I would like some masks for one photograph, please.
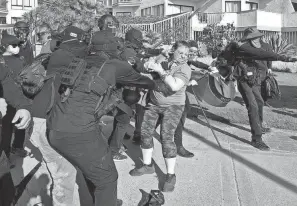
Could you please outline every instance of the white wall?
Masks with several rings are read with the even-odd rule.
[[[166,4],[167,0],[142,0],[142,2],[139,8],[140,9],[146,8],[162,4]]]
[[[6,17],[7,24],[11,24],[11,18],[14,17],[20,18],[24,15],[23,14],[31,10],[34,7],[26,8],[23,10],[19,8],[12,8],[11,3],[11,1],[7,1],[7,5],[8,13]],[[34,2],[33,6],[37,7],[38,5],[38,0],[34,0]]]

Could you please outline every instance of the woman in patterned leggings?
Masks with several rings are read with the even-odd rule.
[[[155,72],[157,72],[163,82],[172,92],[169,96],[157,91],[150,91],[148,104],[147,104],[141,129],[141,147],[144,165],[140,168],[136,168],[129,172],[131,176],[140,176],[146,174],[151,174],[155,172],[154,165],[152,164],[153,144],[153,137],[158,118],[162,115],[161,128],[161,140],[163,155],[167,168],[166,182],[165,183],[162,190],[165,192],[169,192],[173,191],[176,182],[175,169],[177,150],[174,140],[174,134],[183,112],[185,104],[186,96],[185,91],[191,76],[191,68],[187,65],[189,50],[189,46],[186,42],[182,41],[176,43],[173,47],[173,54],[168,63],[169,70],[164,70],[161,64],[153,62],[148,63],[148,68]]]

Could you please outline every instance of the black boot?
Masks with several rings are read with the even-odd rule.
[[[268,151],[270,150],[269,146],[268,146],[261,140],[252,140],[251,145],[260,150],[264,151]]]
[[[177,153],[178,155],[183,157],[188,158],[194,157],[194,154],[185,149],[183,146],[181,146],[177,148]]]

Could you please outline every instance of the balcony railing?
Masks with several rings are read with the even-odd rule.
[[[124,6],[136,6],[141,4],[141,0],[115,0],[113,4],[115,6],[119,5]]]

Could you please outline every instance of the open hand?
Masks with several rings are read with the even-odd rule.
[[[0,112],[2,116],[2,118],[6,115],[7,109],[7,104],[5,100],[6,99],[0,98]]]
[[[31,115],[29,111],[24,109],[20,109],[19,111],[18,109],[12,121],[13,125],[14,123],[15,125],[18,129],[25,129],[29,126],[31,119]],[[15,124],[19,119],[20,121],[20,122],[16,124]]]

